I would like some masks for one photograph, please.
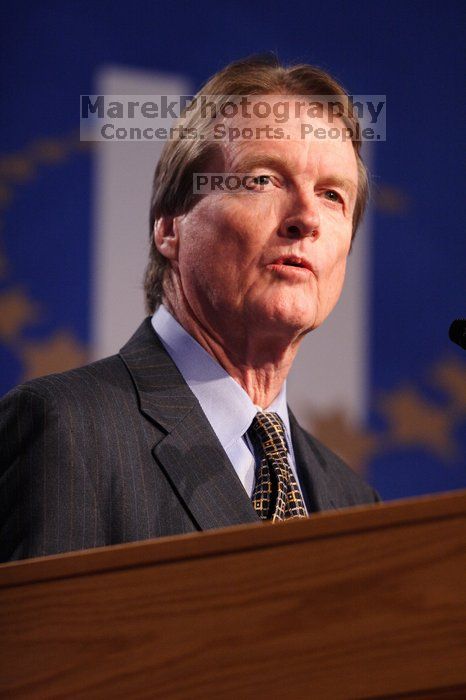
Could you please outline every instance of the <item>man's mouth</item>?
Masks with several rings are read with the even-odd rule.
[[[298,268],[312,272],[313,270],[311,264],[304,258],[297,256],[292,255],[288,256],[282,256],[273,261],[270,265],[275,266],[284,266]]]

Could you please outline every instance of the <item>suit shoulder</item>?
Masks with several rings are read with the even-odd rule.
[[[34,379],[19,385],[6,394],[0,401],[0,424],[9,417],[23,413],[30,414],[32,410],[36,415],[49,414],[52,410],[63,417],[67,415],[87,414],[90,421],[90,415],[95,413],[98,407],[117,410],[118,404],[136,401],[132,380],[124,363],[117,354],[79,368]]]
[[[97,450],[103,443],[107,444],[111,425],[117,441],[124,411],[133,411],[137,403],[137,397],[129,374],[121,358],[115,355],[79,368],[38,378],[22,384],[13,389],[0,400],[0,442],[4,447],[2,462],[6,470],[16,463],[31,463],[48,450],[54,452],[48,463],[58,466],[63,461],[75,462],[90,456],[88,444]]]
[[[21,395],[27,395],[46,400],[51,397],[59,399],[62,395],[69,397],[76,396],[83,393],[104,391],[111,386],[131,385],[131,380],[127,370],[119,355],[114,355],[81,367],[63,372],[48,375],[27,381],[15,387],[3,397],[4,400],[15,398]]]

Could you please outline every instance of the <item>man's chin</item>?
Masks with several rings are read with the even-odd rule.
[[[251,330],[255,327],[260,330],[261,334],[265,334],[269,336],[276,336],[290,339],[290,343],[298,336],[305,335],[317,326],[315,316],[311,313],[309,307],[302,309],[294,307],[279,306],[273,309],[263,309],[255,315]]]

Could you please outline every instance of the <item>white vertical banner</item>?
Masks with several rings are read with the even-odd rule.
[[[107,143],[99,142],[94,144],[96,152],[94,186],[94,234],[92,294],[93,299],[92,324],[92,336],[93,358],[99,358],[113,354],[128,340],[144,317],[143,275],[148,261],[149,241],[149,213],[152,184],[155,168],[165,142],[160,140],[139,142],[114,140]],[[99,71],[96,82],[97,93],[103,95],[190,95],[191,87],[185,77],[151,73],[128,68],[108,67]]]

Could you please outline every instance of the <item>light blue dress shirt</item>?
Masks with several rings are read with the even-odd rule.
[[[168,353],[196,398],[230,460],[249,497],[252,497],[255,481],[255,463],[253,447],[246,433],[258,411],[266,410],[278,413],[284,424],[289,456],[290,466],[299,486],[290,432],[289,418],[286,400],[286,381],[282,386],[281,391],[271,405],[264,409],[255,405],[247,393],[225,370],[178,322],[162,304],[152,316],[152,325]]]

